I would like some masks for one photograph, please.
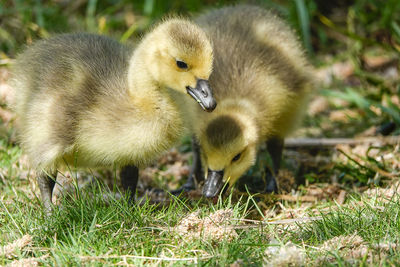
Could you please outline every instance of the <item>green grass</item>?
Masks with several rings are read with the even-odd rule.
[[[47,217],[39,199],[30,197],[16,188],[3,195],[0,204],[0,245],[6,245],[28,234],[34,238],[30,247],[15,251],[15,256],[11,258],[0,257],[0,264],[6,264],[19,259],[49,255],[39,261],[46,265],[78,265],[87,264],[96,266],[117,264],[124,260],[129,264],[137,265],[154,264],[181,266],[195,265],[206,266],[226,266],[240,260],[247,266],[261,266],[265,260],[265,250],[271,246],[281,246],[290,241],[294,243],[300,248],[305,248],[307,264],[348,266],[361,265],[367,262],[371,263],[400,264],[400,258],[395,248],[382,254],[374,247],[380,243],[398,244],[400,237],[400,206],[397,193],[393,198],[386,201],[354,195],[346,205],[342,206],[331,204],[331,209],[318,211],[308,214],[313,217],[322,214],[322,219],[305,224],[293,223],[289,227],[268,225],[253,227],[240,221],[247,216],[251,210],[257,210],[253,205],[254,198],[232,203],[229,197],[215,205],[203,202],[175,200],[165,207],[156,206],[147,202],[142,205],[132,205],[126,198],[118,199],[110,197],[106,202],[102,195],[109,191],[99,184],[78,192],[74,197],[63,197],[60,205],[55,207],[52,216]],[[177,234],[173,229],[185,216],[194,211],[199,211],[202,218],[221,208],[234,210],[229,225],[236,226],[237,237],[230,241],[199,238],[190,240]],[[334,248],[322,252],[319,248],[324,242],[335,237],[353,235],[358,234],[370,250],[365,258],[350,259],[343,256],[342,251]],[[270,243],[275,238],[279,243]]]
[[[20,258],[28,257],[38,257],[48,254],[52,256],[43,261],[47,264],[58,265],[78,265],[92,261],[88,258],[93,256],[95,264],[114,264],[122,260],[122,255],[132,255],[126,260],[131,264],[139,264],[163,262],[165,257],[165,264],[172,260],[174,264],[181,265],[194,264],[194,259],[202,265],[226,265],[232,263],[239,258],[250,264],[261,264],[263,257],[263,252],[268,240],[265,233],[261,234],[258,229],[238,230],[238,238],[232,242],[222,240],[217,242],[210,240],[186,240],[173,231],[173,227],[186,215],[194,210],[199,211],[205,216],[211,211],[218,208],[232,208],[236,225],[243,216],[243,205],[225,203],[217,206],[195,203],[188,204],[180,201],[173,201],[168,207],[159,207],[146,203],[142,205],[133,205],[124,198],[116,200],[112,198],[106,203],[102,196],[104,192],[101,186],[97,186],[79,193],[76,198],[64,198],[60,205],[56,207],[51,217],[47,217],[43,211],[42,203],[37,199],[30,199],[22,192],[16,191],[9,204],[7,197],[1,201],[0,216],[1,227],[0,234],[3,245],[13,241],[29,233],[33,238],[32,250],[17,254]],[[0,263],[5,264],[11,261],[0,257]],[[144,259],[134,258],[136,256],[144,256]],[[186,260],[178,259],[191,258]]]
[[[309,265],[355,266],[400,264],[400,258],[396,248],[390,249],[376,248],[380,243],[398,245],[400,238],[400,205],[398,193],[387,199],[369,197],[353,192],[344,205],[338,205],[331,201],[312,205],[305,216],[314,217],[321,216],[321,219],[306,223],[294,221],[288,224],[279,223],[280,217],[270,218],[278,224],[265,224],[269,218],[264,216],[265,209],[257,205],[260,197],[244,196],[236,201],[232,194],[215,204],[203,200],[173,199],[168,205],[156,205],[146,202],[140,205],[133,205],[124,196],[120,199],[114,197],[116,188],[110,190],[99,182],[82,189],[75,187],[73,194],[64,196],[59,205],[55,206],[52,216],[46,216],[40,198],[26,190],[31,181],[19,177],[24,166],[19,160],[21,153],[18,147],[2,142],[0,166],[6,176],[0,183],[1,196],[0,203],[0,245],[5,246],[27,234],[32,236],[32,243],[27,247],[17,248],[11,257],[0,256],[0,264],[4,265],[20,259],[35,258],[44,265],[72,265],[111,266],[122,262],[138,266],[147,264],[167,266],[225,266],[239,261],[244,266],[260,266],[269,261],[264,252],[272,247],[284,247],[289,242],[294,243],[306,255],[303,263]],[[219,209],[232,209],[233,215],[227,223],[235,229],[237,236],[231,240],[215,240],[201,236],[191,239],[186,236],[181,236],[174,230],[188,214],[196,211],[200,213],[200,217],[206,217]],[[356,235],[361,237],[368,252],[362,257],[348,258],[346,251],[356,251],[358,247],[340,248],[333,246],[328,250],[321,250],[323,243],[336,237]],[[287,208],[302,207],[301,201],[292,205],[286,202],[281,203]],[[249,223],[247,219],[263,219]]]
[[[320,246],[323,242],[338,236],[349,236],[356,234],[362,238],[368,249],[368,253],[365,257],[346,259],[343,257],[338,249],[333,249],[327,253],[325,252],[328,256],[325,263],[334,263],[340,265],[352,266],[352,264],[363,266],[368,260],[368,264],[377,265],[396,265],[400,264],[400,256],[398,252],[398,247],[400,236],[400,207],[397,194],[388,202],[376,201],[368,199],[343,207],[337,206],[326,214],[322,215],[322,219],[300,227],[299,231],[291,232],[290,238],[308,245],[315,247]],[[379,248],[379,244],[390,244],[397,247],[397,249],[390,249],[381,255],[383,249]],[[312,260],[321,256],[319,251],[311,249],[309,255]]]

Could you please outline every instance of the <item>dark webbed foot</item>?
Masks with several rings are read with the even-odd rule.
[[[134,203],[137,184],[138,183],[139,171],[137,167],[132,165],[129,165],[124,167],[121,170],[120,175],[122,186],[126,192],[129,196],[129,199]]]
[[[249,173],[241,177],[238,181],[236,186],[240,192],[248,192],[251,194],[261,193],[262,194],[273,193],[277,193],[278,189],[277,182],[274,176],[266,166],[265,170],[253,175]]]
[[[277,173],[278,175],[282,153],[284,141],[280,138],[271,138],[266,142],[268,154],[270,155],[272,166],[268,167],[269,166],[265,167],[263,174],[262,173],[263,178],[251,174],[245,175],[239,180],[239,191],[245,191],[247,190],[251,193],[260,193],[264,194],[269,193],[278,193],[278,184],[276,178]]]
[[[178,196],[183,193],[192,191],[196,189],[196,185],[204,180],[204,174],[202,170],[201,160],[200,153],[200,147],[198,143],[194,137],[193,136],[192,140],[193,162],[188,179],[185,184],[181,187],[175,190],[169,192],[173,195]]]
[[[41,196],[45,210],[46,214],[50,216],[52,212],[52,195],[54,187],[56,182],[57,172],[55,172],[51,175],[44,171],[43,171],[39,174],[38,179],[38,183],[41,194]]]
[[[272,162],[272,172],[270,168],[266,168],[266,172],[265,187],[263,191],[263,193],[277,193],[278,191],[278,186],[277,182],[275,178],[279,171],[282,155],[284,143],[283,139],[279,137],[276,137],[269,139],[266,144],[267,144],[267,149],[270,155]]]
[[[264,190],[260,193],[278,193],[278,185],[275,177],[267,167],[266,169],[265,186]]]

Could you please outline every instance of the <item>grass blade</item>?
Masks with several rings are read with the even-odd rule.
[[[298,16],[298,17],[300,23],[303,40],[304,45],[308,52],[311,53],[313,52],[312,43],[311,45],[310,28],[310,24],[308,11],[306,6],[304,0],[295,0],[296,8]]]

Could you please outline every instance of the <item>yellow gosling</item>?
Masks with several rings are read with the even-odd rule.
[[[112,166],[122,167],[121,176],[123,186],[133,198],[138,178],[138,167],[144,166],[174,144],[184,132],[185,124],[179,98],[187,98],[194,103],[198,102],[203,110],[211,111],[217,106],[207,81],[212,71],[213,54],[211,44],[205,33],[196,25],[184,19],[172,18],[164,21],[153,28],[143,39],[134,51],[105,36],[84,33],[59,35],[49,39],[38,41],[19,56],[13,70],[13,80],[16,93],[15,108],[17,115],[17,124],[20,142],[32,165],[38,172],[38,180],[44,204],[47,210],[51,211],[51,198],[58,168],[66,163],[71,167],[89,167]]]

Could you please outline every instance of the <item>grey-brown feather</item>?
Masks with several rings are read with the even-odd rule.
[[[201,149],[203,169],[207,171],[209,175],[223,170],[223,181],[228,181],[231,186],[256,161],[257,151],[262,143],[266,143],[268,151],[271,155],[274,172],[278,171],[284,139],[299,122],[304,111],[308,96],[312,89],[312,69],[306,59],[297,37],[284,21],[271,12],[257,6],[238,5],[209,11],[198,18],[197,22],[212,40],[214,57],[213,68],[209,81],[218,105],[213,113],[203,113],[197,108],[194,117],[198,120],[192,120],[193,134]],[[214,196],[219,190],[216,176],[210,176],[206,181],[204,196]],[[273,177],[266,181],[265,192],[277,191],[276,181]],[[196,174],[201,172],[201,166],[197,161],[193,166],[192,174],[196,175],[197,183],[204,178]],[[193,176],[191,176],[185,188],[193,188]],[[198,148],[195,152],[199,158]]]
[[[254,22],[272,22],[276,28],[280,31],[286,32],[292,38],[286,42],[297,42],[297,37],[293,34],[291,29],[280,19],[276,15],[269,11],[255,6],[239,5],[210,11],[197,19],[198,24],[207,32],[213,42],[214,56],[214,63],[213,72],[210,78],[210,83],[215,86],[214,93],[217,99],[223,99],[226,95],[230,95],[234,94],[248,98],[252,98],[256,102],[261,100],[255,89],[249,94],[252,89],[252,80],[257,78],[260,73],[256,71],[257,69],[267,70],[270,74],[278,76],[281,82],[294,92],[302,89],[305,83],[309,82],[308,74],[295,68],[285,54],[273,46],[266,43],[258,42],[251,29]]]
[[[286,23],[276,15],[271,12],[260,7],[248,5],[238,5],[212,10],[199,17],[196,21],[206,32],[212,41],[214,53],[213,71],[210,77],[210,83],[213,88],[213,92],[218,103],[222,103],[225,99],[233,98],[238,99],[245,99],[251,102],[258,112],[256,126],[264,125],[263,118],[268,117],[269,105],[266,95],[265,87],[268,83],[269,77],[278,79],[281,84],[290,92],[296,95],[310,88],[311,80],[310,69],[302,49],[299,44],[299,39]],[[273,30],[266,30],[262,40],[256,34],[254,29],[263,23],[273,26]],[[276,42],[285,42],[295,48],[294,56],[277,47]],[[260,86],[260,81],[265,77],[264,86]],[[273,36],[277,32],[282,33],[282,36]],[[283,88],[275,88],[280,92]],[[275,42],[269,42],[269,38]]]
[[[24,132],[24,127],[30,122],[26,120],[30,113],[35,101],[40,99],[44,100],[51,95],[57,104],[49,115],[51,138],[47,140],[49,144],[43,144],[44,150],[56,144],[66,147],[75,143],[77,125],[82,115],[98,104],[99,99],[110,99],[108,109],[112,110],[119,107],[112,107],[115,100],[127,95],[127,70],[131,52],[129,48],[125,47],[114,40],[104,36],[82,33],[78,34],[68,34],[60,35],[50,39],[37,42],[19,57],[14,68],[14,76],[25,81],[25,86],[15,89],[24,91],[17,94],[24,96],[15,105],[19,116],[21,131]],[[113,112],[109,112],[111,122]]]

